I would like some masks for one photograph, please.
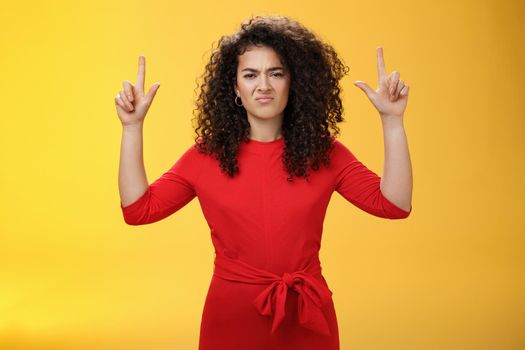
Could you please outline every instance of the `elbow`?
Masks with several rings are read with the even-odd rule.
[[[143,221],[140,216],[136,215],[131,215],[125,211],[123,211],[122,216],[124,221],[127,225],[134,226],[138,226],[143,224]]]
[[[149,224],[153,222],[157,221],[161,218],[153,216],[147,211],[135,212],[125,212],[124,210],[123,214],[123,218],[125,223],[131,226],[137,226]]]
[[[120,206],[122,214],[123,219],[126,224],[133,226],[137,226],[142,225],[148,223],[149,211],[151,205],[150,201],[150,197],[149,188],[142,196],[138,198],[133,202],[125,205],[120,201]]]
[[[132,226],[136,226],[143,225],[149,223],[148,219],[149,217],[148,215],[144,214],[144,211],[132,211],[128,208],[124,207],[123,209],[122,207],[122,216],[125,223]]]
[[[400,220],[401,219],[405,219],[409,217],[412,211],[412,206],[410,206],[408,210],[403,207],[397,207],[395,211],[392,215],[389,216],[390,219]]]
[[[379,196],[378,201],[381,202],[381,206],[383,209],[383,216],[390,219],[404,219],[411,215],[412,208],[412,203],[404,201],[403,204],[396,200],[396,201],[390,199],[385,196],[382,191],[379,191]]]
[[[410,213],[406,213],[408,214],[403,214],[398,216],[390,217],[390,219],[396,220],[400,220],[407,219],[410,215]]]
[[[132,226],[139,226],[145,224],[139,220],[133,219],[134,218],[124,217],[124,222],[129,225]]]
[[[131,226],[138,226],[150,224],[158,221],[167,216],[157,213],[152,214],[147,211],[145,211],[138,213],[123,213],[123,218],[125,223]]]

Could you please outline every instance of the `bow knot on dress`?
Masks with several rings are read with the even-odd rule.
[[[289,288],[292,288],[294,283],[294,279],[292,275],[290,273],[286,272],[285,272],[282,277],[282,279],[286,284]]]
[[[216,255],[214,275],[227,280],[255,284],[269,284],[252,302],[262,316],[273,316],[271,332],[274,333],[285,317],[285,307],[288,290],[291,289],[298,293],[298,319],[301,326],[327,336],[331,335],[328,324],[322,309],[331,299],[332,293],[327,286],[314,276],[322,274],[319,260],[313,259],[304,269],[293,272],[286,272],[279,276],[269,271],[260,269],[238,259],[233,259],[224,255]]]

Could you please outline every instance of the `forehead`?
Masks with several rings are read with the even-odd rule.
[[[264,66],[268,65],[277,66],[283,66],[279,56],[276,51],[272,48],[267,46],[249,46],[243,54],[239,55],[239,68],[249,67],[254,66]]]

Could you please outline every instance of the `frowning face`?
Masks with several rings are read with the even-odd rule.
[[[288,71],[279,58],[278,54],[271,47],[265,46],[250,46],[243,54],[238,56],[238,63],[235,88],[237,96],[237,103],[240,104],[239,98],[247,112],[249,120],[258,119],[262,119],[283,118],[284,110],[287,104],[290,84],[290,76]]]

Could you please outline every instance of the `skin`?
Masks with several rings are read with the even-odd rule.
[[[123,88],[115,98],[115,104],[118,116],[122,124],[122,132],[118,181],[121,204],[126,207],[144,194],[148,187],[148,182],[143,159],[143,123],[147,112],[161,83],[156,83],[149,89],[147,93],[144,92],[145,70],[145,56],[139,56],[138,65],[137,81],[135,85],[126,80],[123,83]]]
[[[387,199],[406,211],[411,208],[411,201],[413,184],[411,163],[406,135],[403,124],[404,114],[408,100],[409,86],[404,84],[398,71],[394,71],[388,76],[385,66],[382,47],[378,47],[376,51],[378,76],[378,85],[376,89],[372,89],[367,83],[358,80],[353,84],[363,91],[379,113],[383,128],[385,158],[381,183],[381,190]]]
[[[238,63],[235,86],[234,87],[237,97],[237,102],[241,101],[247,113],[247,118],[250,125],[250,138],[256,140],[265,142],[277,139],[282,136],[281,129],[284,112],[288,99],[290,84],[290,77],[288,72],[280,60],[278,55],[272,48],[265,46],[250,46],[243,54],[238,56]],[[260,96],[268,96],[274,98],[267,103],[261,103],[255,99]]]

